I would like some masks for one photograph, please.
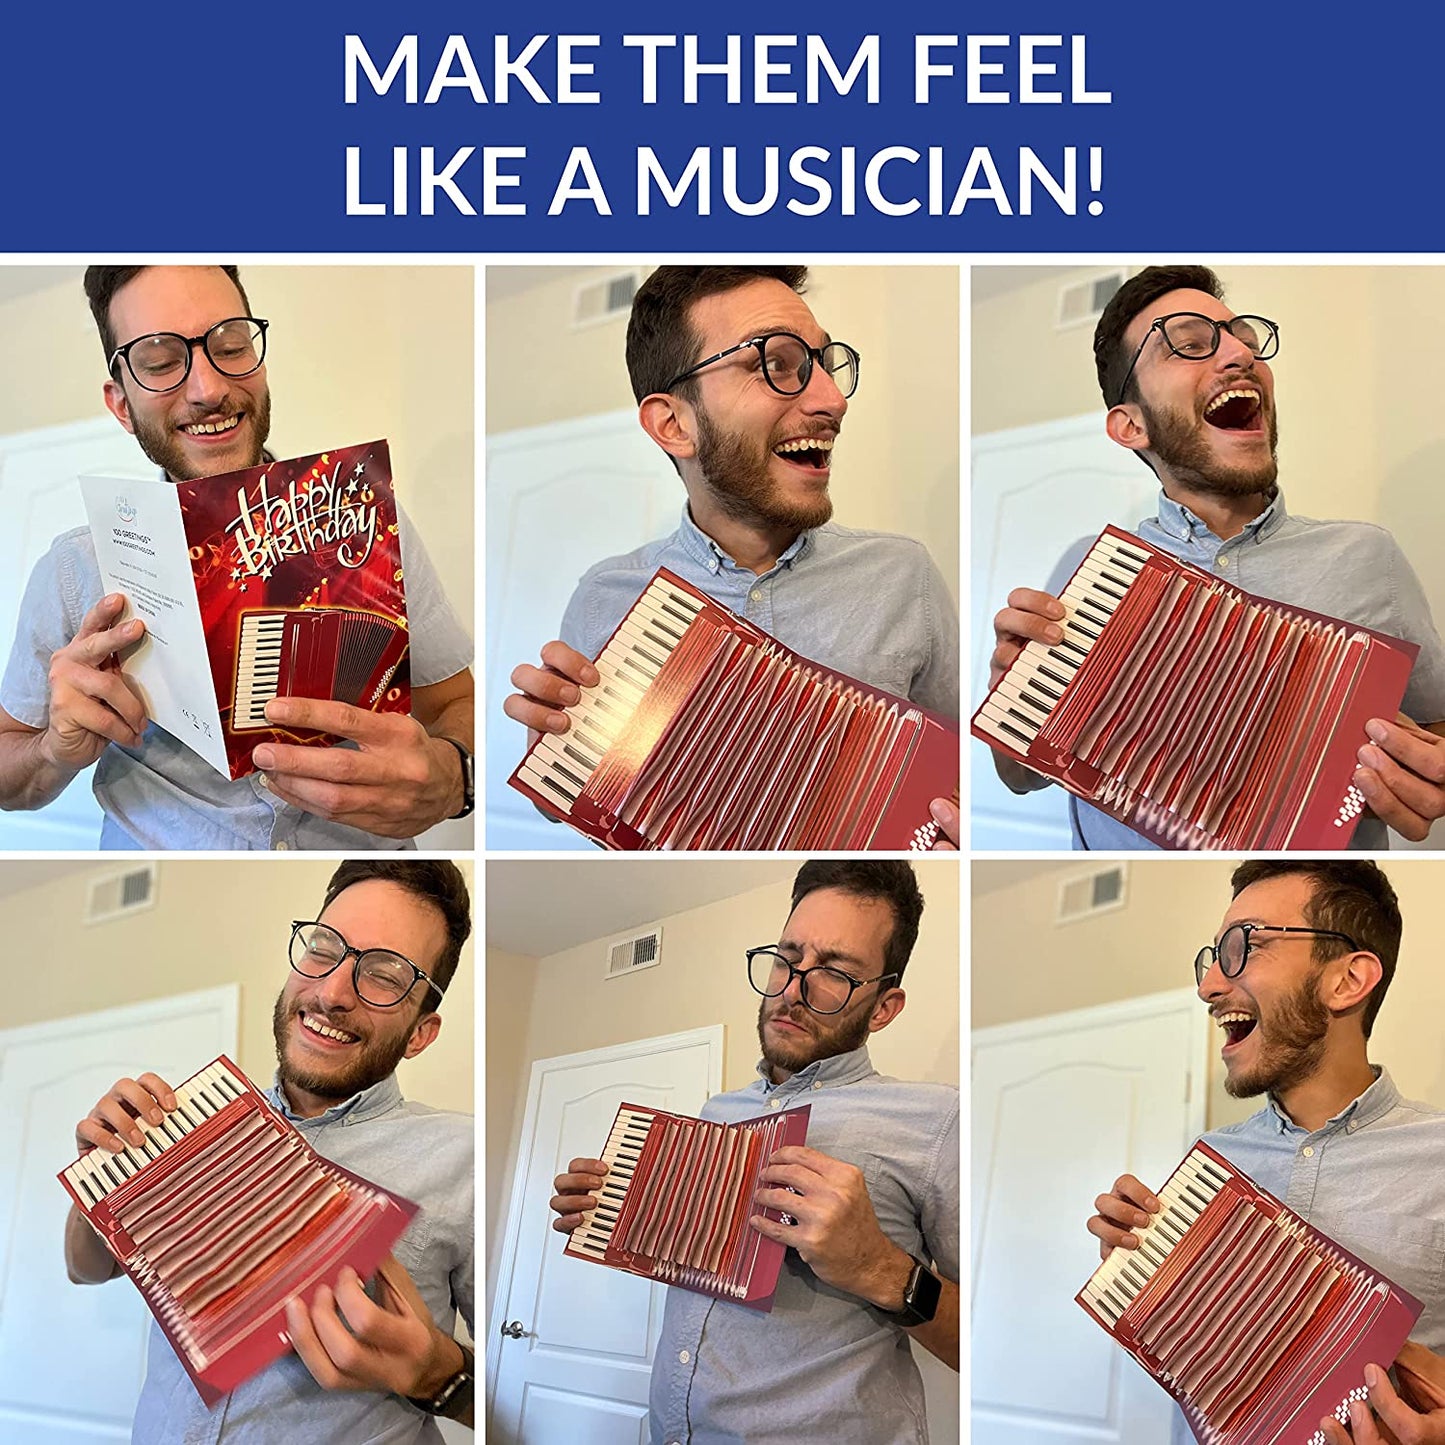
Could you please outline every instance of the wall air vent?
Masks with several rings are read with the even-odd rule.
[[[607,967],[605,977],[611,979],[633,973],[660,964],[662,925],[654,925],[642,932],[611,941],[607,949]]]
[[[1095,869],[1085,874],[1076,874],[1064,880],[1059,888],[1056,924],[1067,924],[1121,908],[1125,905],[1127,898],[1127,863],[1115,862]]]
[[[94,878],[89,883],[84,918],[85,924],[97,924],[152,907],[155,901],[158,882],[158,864],[151,862]]]
[[[574,329],[593,325],[627,315],[630,311],[632,300],[642,282],[644,273],[640,267],[607,276],[578,288],[574,297],[573,320]]]
[[[1060,291],[1056,328],[1061,330],[1096,322],[1108,302],[1127,279],[1127,270],[1120,269],[1067,285]]]

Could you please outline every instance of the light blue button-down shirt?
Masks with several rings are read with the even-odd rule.
[[[1445,1111],[1403,1099],[1387,1071],[1381,1069],[1369,1088],[1317,1131],[1302,1130],[1272,1101],[1245,1121],[1204,1134],[1204,1141],[1311,1225],[1420,1300],[1425,1308],[1410,1337],[1435,1352],[1445,1352]],[[1181,1414],[1176,1420],[1175,1441],[1184,1445],[1193,1438]]]
[[[92,789],[105,814],[100,843],[101,849],[390,850],[415,845],[326,820],[281,800],[264,786],[257,772],[233,781],[225,777],[170,733],[152,722],[134,750],[110,743],[95,767]],[[104,595],[92,537],[87,527],[60,534],[33,569],[21,604],[14,642],[0,687],[0,706],[27,727],[44,728],[48,722],[50,658],[77,635],[84,616]],[[445,595],[424,545],[399,507],[411,651],[411,678],[414,688],[444,681],[471,665],[470,636]]]
[[[595,657],[659,568],[667,568],[700,591],[750,621],[805,658],[957,720],[959,713],[959,632],[956,606],[924,545],[899,535],[848,529],[831,522],[799,535],[764,575],[737,564],[694,524],[685,505],[678,529],[668,537],[596,564],[582,576],[565,612],[559,638],[588,657]]]
[[[650,1423],[652,1445],[748,1445],[768,1441],[846,1445],[921,1445],[928,1440],[922,1383],[907,1336],[893,1317],[820,1281],[791,1249],[785,1260],[770,1314],[677,1288],[669,1289],[651,1378]],[[861,1168],[880,1227],[893,1242],[956,1282],[959,1276],[959,1092],[950,1085],[895,1081],[874,1071],[866,1047],[811,1064],[780,1085],[773,1085],[761,1063],[758,1082],[707,1101],[701,1117],[729,1123],[805,1103],[811,1106],[807,1146]]]
[[[1224,542],[1189,510],[1160,492],[1156,517],[1143,519],[1135,530],[1144,541],[1255,595],[1355,623],[1419,644],[1421,649],[1401,708],[1422,725],[1445,720],[1445,653],[1420,582],[1389,532],[1377,525],[1348,521],[1323,521],[1289,515],[1282,490],[1278,490],[1264,512],[1235,536]],[[1157,847],[1138,833],[1070,795],[1069,806],[1076,848],[1143,851]],[[1096,539],[1088,537],[1073,545],[1053,570],[1045,590],[1058,596]],[[1389,848],[1387,828],[1379,819],[1365,818],[1358,824],[1350,846],[1355,850],[1377,851]]]
[[[392,1252],[411,1276],[439,1327],[450,1332],[458,1313],[473,1327],[475,1254],[474,1203],[474,1119],[405,1101],[394,1074],[311,1120],[294,1117],[278,1081],[267,1094],[271,1103],[296,1126],[315,1151],[354,1173],[418,1203],[421,1208]],[[133,1445],[368,1445],[440,1445],[442,1436],[433,1419],[396,1395],[322,1390],[296,1354],[285,1355],[208,1410],[158,1327],[152,1324],[146,1378],[133,1426]]]

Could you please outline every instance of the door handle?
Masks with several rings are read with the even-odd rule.
[[[500,1334],[504,1337],[517,1339],[525,1337],[527,1332],[519,1320],[515,1320],[503,1324],[500,1328]]]

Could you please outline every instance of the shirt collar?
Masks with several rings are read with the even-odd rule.
[[[1170,498],[1161,488],[1158,499],[1157,520],[1160,527],[1168,535],[1183,541],[1196,537],[1213,535],[1205,522],[1180,503]],[[1287,519],[1288,515],[1282,488],[1276,486],[1267,505],[1261,514],[1245,526],[1239,537],[1250,537],[1257,543],[1278,530]]]
[[[724,567],[735,572],[743,569],[710,537],[699,528],[691,517],[689,505],[684,503],[678,534],[678,541],[688,555],[714,575]],[[803,531],[780,555],[772,571],[784,565],[791,566],[811,544],[812,531]]]
[[[1318,1133],[1343,1127],[1346,1132],[1352,1133],[1379,1120],[1399,1104],[1401,1096],[1388,1071],[1382,1067],[1371,1066],[1375,1076],[1374,1082],[1361,1094],[1322,1126]],[[1271,1095],[1268,1106],[1274,1117],[1277,1133],[1302,1132]]]
[[[338,1121],[348,1126],[378,1117],[401,1104],[403,1099],[395,1072],[312,1119],[303,1119],[293,1113],[281,1084],[279,1070],[266,1096],[282,1116],[299,1126],[315,1126]]]
[[[762,1091],[765,1096],[779,1090],[794,1092],[808,1089],[840,1086],[854,1083],[875,1075],[867,1047],[863,1045],[852,1051],[814,1061],[781,1084],[772,1084],[769,1066],[765,1060],[759,1060],[757,1072],[762,1082]]]

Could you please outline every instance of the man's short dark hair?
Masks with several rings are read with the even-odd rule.
[[[1311,896],[1303,911],[1308,926],[1347,934],[1360,948],[1378,956],[1383,972],[1367,1003],[1362,1018],[1363,1035],[1368,1038],[1395,971],[1402,932],[1402,922],[1397,896],[1386,874],[1375,863],[1365,860],[1280,859],[1247,861],[1236,868],[1231,879],[1234,898],[1257,882],[1285,876],[1304,876],[1313,884]],[[1316,962],[1323,963],[1341,955],[1341,944],[1339,939],[1318,938],[1312,950]]]
[[[699,360],[702,337],[690,321],[690,310],[697,301],[764,279],[778,280],[801,295],[807,281],[807,266],[662,266],[653,271],[634,296],[626,339],[626,360],[635,400],[666,390],[668,383]],[[677,387],[676,394],[692,400],[695,383],[690,379]]]
[[[894,986],[901,985],[903,974],[917,938],[924,902],[911,864],[901,860],[838,859],[808,861],[798,872],[793,886],[791,908],[795,909],[807,894],[820,889],[835,889],[858,898],[884,900],[892,910],[894,923],[885,951],[884,973],[895,973]]]
[[[1126,281],[1109,301],[1099,319],[1094,332],[1094,355],[1098,382],[1106,406],[1111,407],[1128,399],[1119,392],[1132,358],[1132,351],[1125,345],[1124,336],[1132,321],[1151,303],[1171,291],[1185,289],[1202,291],[1222,301],[1224,293],[1222,284],[1211,269],[1198,265],[1149,266]],[[1129,394],[1138,397],[1137,369],[1130,379]]]
[[[446,942],[441,956],[427,974],[443,991],[450,983],[457,969],[462,947],[471,933],[471,902],[466,882],[459,868],[448,860],[368,859],[343,860],[330,878],[322,910],[328,909],[341,893],[355,884],[375,880],[392,882],[436,908],[445,921]]]
[[[105,358],[109,361],[118,343],[110,319],[110,305],[116,293],[147,267],[143,266],[90,266],[85,271],[83,284],[92,315],[98,330]],[[223,265],[219,267],[237,287],[245,315],[251,315],[250,304],[239,276],[239,268],[235,265]]]

